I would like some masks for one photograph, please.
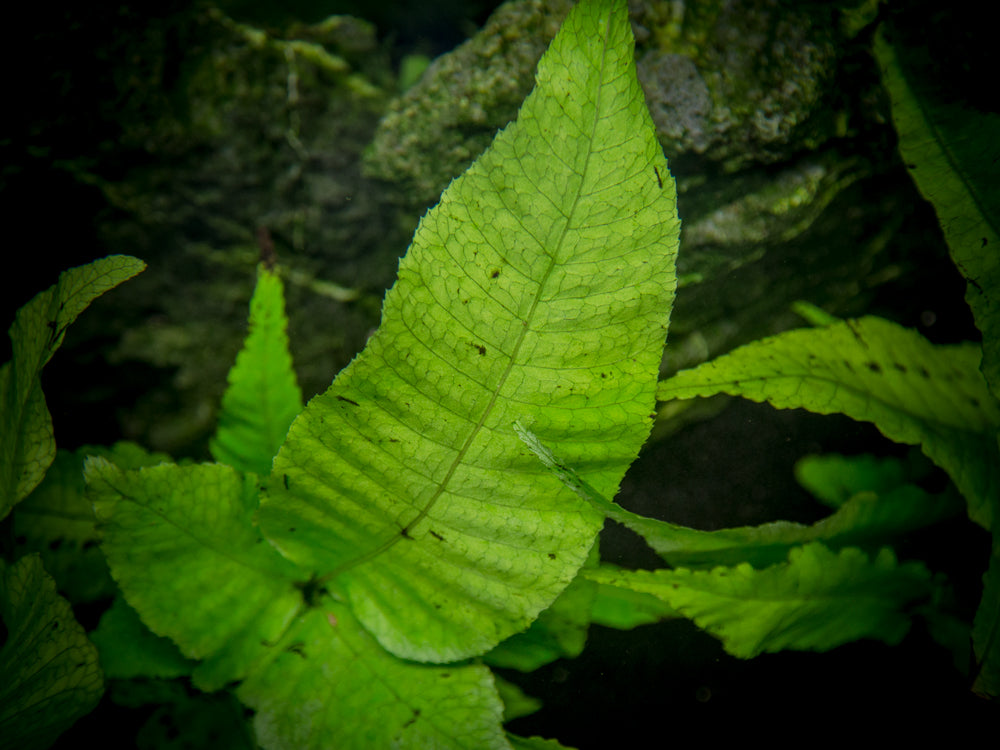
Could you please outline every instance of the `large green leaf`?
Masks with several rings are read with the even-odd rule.
[[[448,188],[437,207],[424,217],[384,304],[382,325],[363,352],[295,421],[275,462],[259,518],[265,534],[291,559],[321,574],[386,649],[415,660],[453,660],[479,654],[524,627],[564,589],[586,558],[602,518],[546,472],[519,442],[511,423],[520,419],[577,465],[595,487],[611,495],[649,433],[655,385],[675,284],[674,265],[678,236],[674,189],[637,81],[626,4],[621,0],[597,0],[576,6],[539,65],[536,87],[518,115],[471,168]]]
[[[982,111],[954,101],[953,91],[936,89],[929,76],[916,76],[904,66],[880,29],[873,46],[881,69],[883,82],[890,93],[893,120],[898,134],[900,151],[919,190],[934,207],[953,259],[968,283],[966,297],[983,337],[983,372],[995,396],[1000,399],[1000,230],[1000,180],[996,179],[1000,157],[1000,113]]]
[[[935,591],[929,572],[919,563],[898,563],[888,548],[871,560],[861,551],[850,547],[835,553],[816,543],[793,549],[787,562],[758,571],[746,564],[707,571],[676,570],[632,571],[597,569],[582,572],[590,580],[654,594],[721,640],[729,653],[742,658],[787,649],[824,651],[859,638],[875,638],[891,644],[898,643],[909,629],[910,619],[904,608],[919,601],[928,601]]]
[[[0,749],[5,750],[31,750],[48,747],[59,734],[96,706],[103,692],[103,680],[96,649],[75,619],[68,602],[57,594],[54,582],[45,572],[38,555],[28,555],[9,566],[0,559],[0,614],[7,631],[7,638],[0,653]]]
[[[842,413],[854,419],[873,422],[884,435],[898,443],[919,444],[924,453],[949,474],[968,502],[970,517],[985,528],[992,528],[1000,495],[1000,459],[995,436],[1000,424],[1000,410],[979,369],[981,350],[977,345],[934,346],[916,332],[879,318],[867,317],[814,329],[798,329],[746,345],[715,360],[679,374],[661,383],[656,395],[662,400],[714,395],[721,392],[767,402],[778,408],[804,408],[821,414]]]
[[[933,205],[955,264],[968,282],[966,297],[983,337],[982,372],[995,397],[1000,398],[1000,194],[997,166],[1000,155],[1000,115],[964,105],[956,100],[948,82],[942,83],[919,68],[929,63],[919,55],[893,48],[880,29],[873,46],[892,105],[892,116],[899,138],[899,149],[921,194]],[[1000,566],[995,548],[984,586],[983,602],[976,616],[973,639],[980,670],[974,688],[983,695],[1000,696]],[[1000,500],[999,491],[993,496],[993,523]],[[996,433],[996,445],[1000,449],[1000,432]],[[993,453],[995,463],[1000,450]]]
[[[289,425],[302,408],[302,397],[294,372],[288,346],[282,282],[276,272],[260,264],[257,285],[250,304],[249,331],[237,360],[228,377],[228,387],[224,395],[217,433],[209,444],[213,457],[242,471],[251,471],[264,476],[270,472],[272,460],[285,438]]]
[[[95,298],[143,270],[146,264],[130,256],[111,256],[62,273],[54,286],[36,296],[18,312],[9,332],[13,348],[12,361],[0,367],[0,518],[5,517],[12,507],[38,485],[55,455],[51,418],[42,393],[39,377],[42,369],[62,343],[66,329]]]

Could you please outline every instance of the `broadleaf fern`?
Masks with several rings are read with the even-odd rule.
[[[260,521],[266,536],[291,559],[320,574],[386,648],[405,658],[438,662],[476,655],[524,628],[564,589],[586,558],[602,518],[540,469],[512,432],[512,422],[525,419],[537,433],[560,446],[601,490],[612,494],[649,433],[655,383],[674,290],[678,227],[673,186],[635,74],[627,11],[623,2],[588,2],[576,7],[539,64],[536,87],[518,115],[471,168],[446,190],[439,205],[424,217],[385,301],[381,326],[366,348],[293,423],[261,502]]]

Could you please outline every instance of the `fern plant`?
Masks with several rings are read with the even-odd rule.
[[[895,535],[955,513],[955,495],[931,495],[908,482],[890,461],[816,459],[802,466],[802,479],[837,510],[814,526],[785,523],[707,533],[636,516],[610,500],[651,429],[656,401],[724,391],[874,420],[890,438],[917,443],[955,479],[975,520],[992,530],[997,492],[996,436],[1000,411],[972,345],[939,350],[885,320],[835,322],[806,310],[823,327],[767,340],[659,384],[657,378],[674,292],[678,229],[674,188],[636,80],[626,5],[620,0],[585,0],[573,10],[538,67],[537,84],[517,118],[423,219],[384,304],[382,324],[363,352],[304,408],[288,351],[280,270],[262,263],[251,305],[249,335],[230,375],[209,463],[179,463],[128,444],[56,455],[38,377],[69,324],[94,297],[142,269],[141,261],[115,256],[69,272],[20,312],[13,328],[14,360],[1,371],[4,449],[0,474],[5,514],[17,503],[17,536],[46,539],[46,518],[78,516],[81,550],[93,539],[92,506],[112,580],[92,575],[116,600],[88,640],[36,554],[3,564],[0,602],[8,636],[0,657],[0,747],[42,747],[97,702],[103,687],[141,678],[154,703],[189,706],[168,680],[183,676],[210,697],[199,716],[236,747],[559,747],[554,741],[511,736],[502,723],[531,709],[531,701],[491,672],[491,665],[528,669],[581,651],[591,621],[625,628],[667,616],[689,616],[739,658],[782,649],[826,650],[859,637],[898,643],[916,612],[945,625],[944,583],[919,561],[900,561],[886,543]],[[601,562],[594,542],[605,517],[633,527],[671,567],[655,571],[625,571]],[[974,632],[981,693],[996,694],[996,580],[991,582]],[[975,285],[995,290],[995,280],[973,273]],[[240,704],[254,711],[251,733],[242,718]]]

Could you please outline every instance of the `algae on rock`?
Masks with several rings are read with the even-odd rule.
[[[293,328],[304,385],[315,393],[355,354],[378,319],[377,300],[389,281],[412,228],[385,216],[377,188],[359,174],[358,158],[395,84],[389,58],[367,21],[341,16],[280,31],[258,29],[236,21],[210,5],[148,25],[149,45],[134,51],[138,72],[122,82],[122,103],[115,115],[121,134],[79,178],[99,187],[114,210],[97,223],[101,239],[109,249],[121,248],[149,259],[152,273],[124,293],[119,308],[131,311],[115,322],[122,336],[109,357],[116,364],[141,363],[160,374],[123,418],[128,436],[163,450],[187,452],[204,446],[230,363],[238,348],[260,243],[273,244],[286,271]],[[173,36],[181,36],[187,47],[180,57],[168,47]],[[373,299],[353,302],[368,293]]]

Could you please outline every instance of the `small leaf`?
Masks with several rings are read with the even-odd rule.
[[[525,738],[512,735],[508,735],[513,750],[573,750],[573,748],[560,744],[557,740],[538,737]]]
[[[146,264],[130,256],[111,256],[62,273],[54,286],[36,296],[18,312],[9,333],[13,347],[13,360],[0,368],[0,519],[4,518],[13,506],[37,486],[55,455],[51,418],[42,393],[39,377],[42,369],[62,343],[66,329],[95,298],[143,270]]]
[[[102,617],[97,628],[90,636],[99,652],[101,664],[108,679],[169,678],[191,675],[195,664],[184,658],[172,641],[154,634],[143,624],[135,610],[130,607],[122,596],[118,596]]]
[[[503,722],[506,723],[514,719],[533,714],[542,708],[543,704],[541,700],[530,696],[523,692],[519,686],[494,674],[494,681],[499,695],[504,705]]]
[[[968,502],[970,518],[985,528],[991,529],[1000,495],[1000,457],[995,436],[1000,426],[1000,406],[991,394],[979,369],[981,350],[977,345],[934,346],[916,332],[879,318],[867,317],[821,328],[794,330],[752,343],[660,383],[657,396],[662,400],[728,393],[767,403],[779,408],[804,408],[821,414],[842,413],[854,419],[874,423],[885,436],[897,442],[920,445],[926,455],[949,474]]]
[[[84,602],[112,596],[116,590],[99,543],[92,506],[86,496],[82,471],[84,456],[60,450],[39,486],[15,508],[13,518],[15,537],[19,543],[19,551],[25,553],[37,552],[62,593],[72,602]]]
[[[259,745],[254,741],[248,721],[244,718],[246,710],[230,692],[221,692],[209,695],[201,693],[193,694],[179,689],[168,701],[155,701],[159,704],[137,734],[134,747],[152,750],[191,750],[195,748],[217,747],[227,750],[259,750]],[[137,690],[133,681],[127,688],[130,692]]]
[[[679,232],[674,188],[637,79],[626,3],[619,0],[577,4],[539,65],[536,87],[513,122],[465,174],[455,180],[422,221],[385,302],[381,327],[364,350],[296,419],[276,460],[259,517],[266,536],[291,559],[325,577],[387,650],[421,661],[449,661],[479,655],[525,627],[569,585],[593,544],[601,519],[522,450],[510,426],[518,418],[561,446],[601,491],[613,493],[649,433],[655,386],[675,285],[674,263]]]
[[[825,504],[835,508],[840,507],[859,492],[873,492],[879,495],[887,493],[907,483],[907,471],[903,462],[894,458],[881,458],[870,455],[845,456],[836,454],[807,455],[796,463],[794,469],[798,483]]]
[[[250,305],[249,332],[228,378],[228,387],[224,395],[217,433],[209,444],[214,458],[235,468],[265,476],[270,472],[273,458],[284,440],[292,420],[302,410],[302,396],[294,372],[288,346],[282,282],[276,273],[261,265],[258,270],[258,282]]]
[[[720,567],[710,571],[672,570],[640,571],[604,570],[584,571],[584,575],[592,580],[654,594],[718,638],[731,655],[749,659],[761,653],[791,649],[824,651],[860,638],[875,638],[893,645],[901,641],[911,623],[903,607],[930,597],[934,589],[929,572],[919,563],[898,564],[889,549],[885,549],[872,561],[860,550],[848,548],[835,553],[816,543],[791,550],[788,562],[757,571],[745,563],[734,568]]]
[[[0,613],[8,634],[0,654],[0,750],[30,750],[47,747],[79,718],[88,713],[96,706],[103,692],[103,682],[97,651],[75,619],[68,602],[56,593],[55,584],[45,572],[38,555],[28,555],[9,566],[0,559]]]
[[[667,604],[652,594],[638,592],[631,589],[607,583],[598,583],[591,614],[591,619],[594,624],[624,630],[631,629],[642,625],[655,623],[665,619],[672,619],[682,616]],[[601,569],[608,570],[616,567],[606,563]]]

